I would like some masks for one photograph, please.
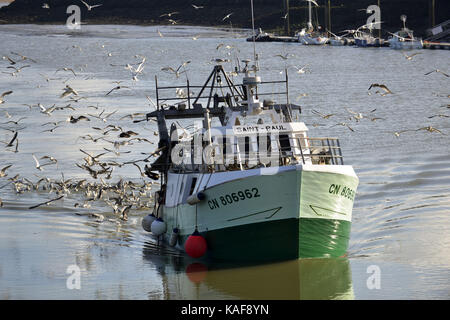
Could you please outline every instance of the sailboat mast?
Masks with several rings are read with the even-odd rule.
[[[308,27],[311,28],[312,28],[312,8],[311,1],[308,1],[308,8],[309,16]]]
[[[378,38],[381,39],[381,25],[379,25],[378,28]],[[381,0],[378,0],[378,6],[381,13],[381,3],[380,5]]]
[[[328,23],[329,37],[331,37],[331,29],[332,31],[331,24],[331,0],[328,0]]]
[[[256,63],[257,58],[256,53],[255,34],[254,17],[253,0],[251,0],[251,9],[252,21],[253,39],[253,50],[255,65],[256,66],[257,61]]]

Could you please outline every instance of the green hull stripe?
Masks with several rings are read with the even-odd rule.
[[[301,218],[299,219],[288,219],[242,225],[212,231],[202,232],[207,241],[208,247],[208,256],[215,259],[226,260],[269,261],[285,260],[302,258],[335,257],[345,256],[349,240],[351,223],[347,221],[309,218]],[[183,243],[188,238],[184,235],[181,239]]]
[[[340,220],[314,219],[302,218],[301,217],[299,225],[300,240],[299,247],[301,257],[340,257],[346,254],[350,236],[351,222]]]

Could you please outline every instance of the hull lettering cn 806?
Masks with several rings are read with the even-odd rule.
[[[242,201],[254,198],[258,198],[261,197],[258,188],[254,187],[249,189],[242,190],[228,194],[222,195],[218,197],[208,200],[208,205],[211,210],[217,209],[221,206],[225,206]]]
[[[339,195],[344,197],[348,199],[353,201],[355,197],[355,193],[357,193],[352,189],[346,186],[339,185],[335,184],[331,184],[328,191],[331,194]]]

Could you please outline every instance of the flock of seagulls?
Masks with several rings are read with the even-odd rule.
[[[369,114],[365,114],[358,112],[356,112],[348,108],[344,108],[350,115],[347,120],[358,122],[363,119],[369,119],[370,121],[385,120],[387,119],[385,118],[374,116],[374,112],[378,109],[374,109],[369,112]],[[427,126],[416,129],[410,129],[392,132],[397,138],[403,133],[409,132],[426,131],[432,133],[438,133],[443,135],[447,135],[440,130],[431,126]],[[383,84],[373,83],[368,88],[369,91],[374,88],[379,88],[383,90],[383,92],[377,91],[381,96],[385,96],[389,94],[394,94],[387,86]],[[335,116],[339,115],[335,113],[326,114],[322,113],[318,110],[312,109],[311,113],[322,118],[327,120]],[[348,128],[352,132],[356,132],[348,123],[344,122],[338,122],[330,127],[343,126]],[[450,118],[450,115],[440,114],[437,114],[426,117],[429,119],[436,118]],[[313,126],[318,126],[318,124],[313,124]],[[431,74],[431,72],[426,74]]]
[[[77,194],[77,200],[81,195],[85,199],[74,204],[74,206],[88,210],[95,201],[102,201],[110,209],[115,219],[105,219],[104,215],[90,212],[86,214],[100,222],[109,220],[120,225],[120,221],[126,221],[131,210],[148,210],[153,208],[151,189],[154,183],[145,181],[142,165],[150,162],[162,150],[154,150],[149,153],[140,152],[137,160],[119,160],[124,155],[131,154],[130,150],[121,150],[120,148],[138,143],[145,143],[152,147],[154,142],[141,137],[139,133],[114,124],[115,121],[132,120],[138,118],[145,118],[145,113],[134,113],[121,116],[120,119],[113,119],[119,110],[109,111],[100,109],[97,113],[86,111],[80,115],[81,108],[98,110],[99,104],[80,107],[79,103],[84,100],[88,103],[89,98],[81,91],[76,89],[68,81],[82,78],[72,67],[62,67],[55,70],[54,75],[59,73],[67,75],[70,79],[54,78],[40,74],[46,83],[52,84],[63,83],[62,93],[55,97],[63,102],[50,105],[39,103],[24,105],[33,118],[33,126],[41,127],[39,135],[53,134],[59,130],[70,130],[69,126],[82,122],[89,124],[92,120],[106,125],[102,127],[97,125],[90,128],[100,135],[86,133],[78,138],[88,143],[102,143],[103,152],[95,154],[83,148],[78,150],[83,157],[81,163],[76,162],[74,167],[82,170],[95,181],[68,179],[57,180],[40,176],[38,181],[34,182],[27,178],[12,174],[17,165],[11,163],[0,167],[0,190],[11,184],[16,193],[36,191],[47,191],[58,195],[28,208],[31,210],[51,205],[62,199],[68,200],[70,194]],[[6,151],[17,153],[27,151],[19,149],[19,140],[25,127],[21,124],[29,117],[13,117],[14,112],[8,99],[18,93],[11,90],[0,93],[0,106],[8,121],[0,123],[0,130],[5,131],[4,140],[0,140],[0,147]],[[53,155],[44,155],[40,152],[31,152],[35,170],[42,174],[55,172],[59,163]],[[31,68],[37,61],[15,52],[2,58],[7,65],[5,69],[14,69],[15,77],[23,68]],[[137,169],[142,183],[121,180],[116,185],[105,182],[111,179],[115,168],[121,168],[126,166]],[[140,59],[137,63],[128,64],[124,67],[132,73],[132,80],[137,81],[137,76],[143,73],[146,58],[142,56],[135,56]],[[105,97],[112,96],[115,91],[133,88],[121,84],[122,81],[113,81],[116,85],[106,93]],[[54,118],[57,112],[59,120],[38,122],[41,119]],[[60,120],[62,113],[66,113],[66,120]],[[4,202],[0,198],[0,206],[5,206]],[[39,119],[39,114],[46,117]],[[111,147],[103,146],[110,143]],[[20,66],[25,63],[30,63],[25,66]],[[148,100],[152,102],[151,98],[147,96]]]
[[[365,118],[371,121],[386,120],[385,118],[375,116],[373,113],[377,110],[375,109],[370,111],[370,115],[365,115],[361,113],[353,111],[347,108],[345,108],[350,115],[347,120],[358,122]],[[380,83],[371,83],[368,89],[368,95],[372,95],[373,91],[380,96],[394,95],[394,93],[389,89],[387,85]],[[399,137],[401,133],[410,132],[424,131],[432,133],[438,133],[443,135],[447,135],[440,130],[431,126],[427,126],[417,129],[411,129],[392,132],[397,137]],[[312,109],[311,112],[314,115],[326,120],[338,115],[336,113],[326,114],[322,113],[318,110]],[[301,67],[293,65],[288,67],[296,69],[298,74],[304,74],[311,71],[306,68],[310,65],[308,64]],[[450,77],[448,74],[439,69],[435,69],[423,74],[426,76],[436,73],[440,74],[446,78]],[[275,57],[280,57],[285,63],[296,55],[289,53],[285,54],[279,54],[273,56]],[[348,128],[352,132],[356,131],[346,122],[338,122],[330,127],[341,126]],[[410,53],[409,55],[402,51],[403,56],[408,60],[412,60],[417,55],[422,53],[420,52]],[[437,114],[426,117],[429,119],[438,118],[449,118],[450,115],[442,114]],[[308,94],[303,94],[297,97],[298,100]],[[312,123],[314,127],[321,125],[322,124]],[[450,104],[442,106],[450,109]],[[450,98],[449,94],[447,98]]]

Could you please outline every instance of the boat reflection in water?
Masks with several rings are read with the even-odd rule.
[[[298,259],[266,264],[232,264],[204,260],[198,261],[182,255],[160,251],[156,251],[152,244],[143,250],[143,258],[155,267],[161,277],[162,287],[160,297],[164,299],[233,299],[268,300],[313,300],[336,299],[354,299],[354,296],[349,259],[343,258]]]

